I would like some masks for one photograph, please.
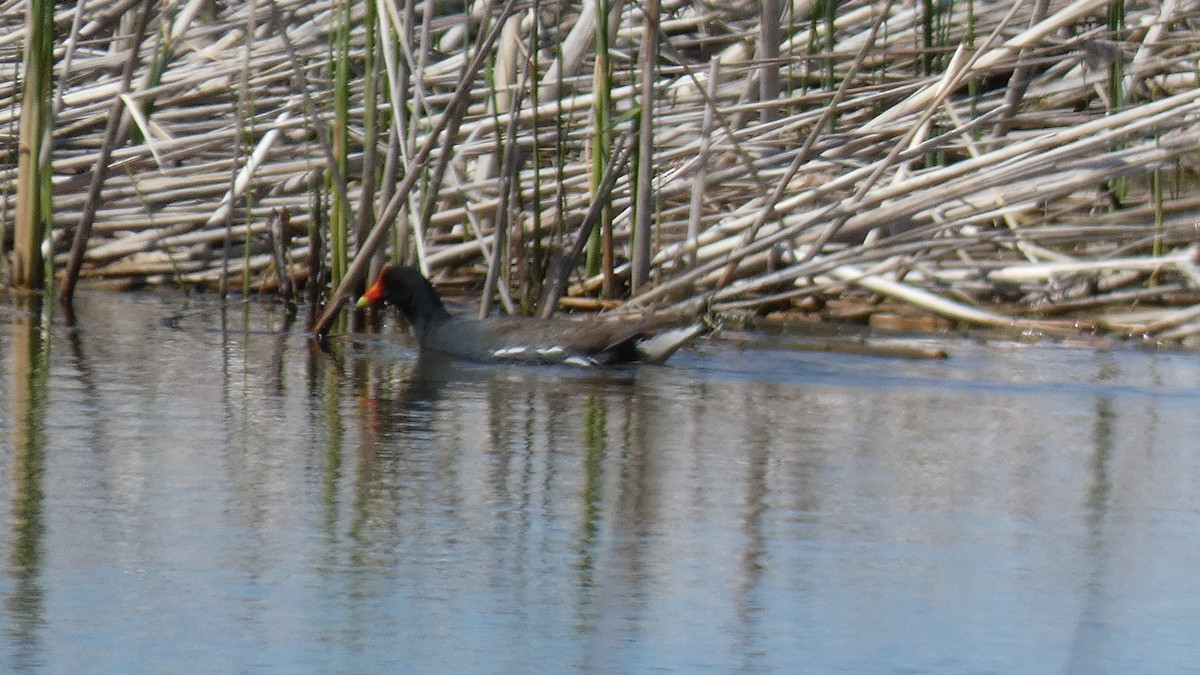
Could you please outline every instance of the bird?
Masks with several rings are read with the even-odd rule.
[[[511,362],[531,364],[566,364],[591,367],[636,363],[661,364],[681,347],[706,330],[704,322],[682,320],[678,317],[655,315],[577,320],[567,319],[539,319],[515,316],[476,320],[451,314],[433,285],[416,267],[386,265],[377,279],[356,302],[358,308],[381,304],[394,305],[408,322],[422,352],[434,352],[462,359],[486,362]]]

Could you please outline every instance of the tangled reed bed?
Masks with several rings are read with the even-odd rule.
[[[513,311],[546,312],[565,304],[834,315],[846,306],[904,308],[966,324],[1045,331],[1088,329],[1184,341],[1200,333],[1200,203],[1196,175],[1200,144],[1200,6],[1183,2],[809,2],[805,0],[518,3],[317,2],[151,3],[93,0],[57,14],[54,221],[48,244],[62,267],[102,148],[111,152],[81,275],[130,283],[290,288],[303,281],[325,294],[356,268],[348,264],[381,219],[380,253],[439,269],[486,273],[485,308],[496,297]],[[11,77],[0,85],[0,130],[10,157],[3,174],[5,241],[10,240],[20,85]],[[1,10],[0,56],[15,73],[24,34],[22,1]],[[126,40],[138,11],[152,11],[151,30],[132,52]],[[105,120],[113,106],[125,108],[124,126],[106,149]],[[131,90],[120,90],[122,63],[136,63]],[[487,58],[478,72],[462,80],[481,46]],[[393,195],[405,177],[413,189]]]

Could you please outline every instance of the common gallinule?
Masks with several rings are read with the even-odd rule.
[[[523,317],[511,317],[474,320],[451,315],[433,286],[417,268],[404,266],[388,266],[383,269],[376,281],[357,302],[358,307],[381,303],[394,304],[407,320],[422,350],[478,361],[511,361],[531,363],[566,363],[588,366],[610,365],[635,362],[660,363],[705,329],[702,323],[682,323],[677,318],[654,316],[631,318],[576,320],[562,319],[541,320]]]

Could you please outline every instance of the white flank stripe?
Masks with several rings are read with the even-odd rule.
[[[520,355],[525,353],[528,348],[524,346],[513,347],[498,349],[493,351],[492,354],[495,357],[500,358]]]

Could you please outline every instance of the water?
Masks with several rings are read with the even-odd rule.
[[[0,501],[4,506],[0,590],[0,672],[727,672],[1162,673],[1200,670],[1200,416],[1200,356],[955,340],[949,361],[909,361],[708,343],[676,355],[668,366],[593,372],[578,369],[495,367],[418,361],[408,345],[371,338],[344,344],[335,357],[314,350],[265,303],[224,312],[209,298],[89,292],[80,298],[78,329],[57,323],[42,340],[31,319],[9,305],[0,334]]]

